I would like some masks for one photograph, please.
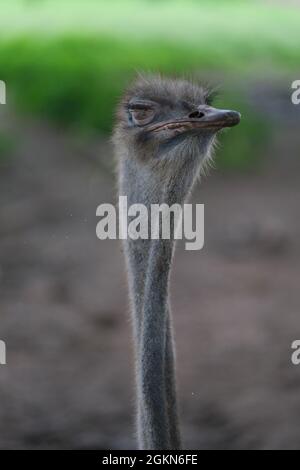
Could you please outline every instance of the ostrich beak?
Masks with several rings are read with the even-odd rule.
[[[200,112],[200,116],[198,119],[199,123],[203,124],[203,128],[216,128],[220,129],[228,127],[232,127],[239,124],[241,119],[241,115],[238,111],[228,110],[219,109],[211,107],[206,107],[204,114]],[[195,126],[198,127],[198,124]]]
[[[217,131],[227,127],[232,127],[240,123],[241,115],[238,111],[218,109],[206,105],[203,109],[190,114],[188,117],[171,121],[166,121],[153,125],[148,128],[148,131],[155,132],[166,130],[173,130],[177,133],[200,129],[211,129]]]

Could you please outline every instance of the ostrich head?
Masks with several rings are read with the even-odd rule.
[[[235,111],[215,109],[211,105],[212,95],[207,89],[185,80],[169,79],[158,77],[140,77],[128,90],[118,108],[118,122],[115,134],[115,142],[124,148],[129,149],[130,157],[146,164],[156,173],[160,173],[162,178],[166,179],[171,176],[182,175],[189,173],[197,174],[209,159],[217,132],[224,128],[237,125],[240,120],[240,114]]]

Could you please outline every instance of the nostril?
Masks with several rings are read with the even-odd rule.
[[[197,111],[195,111],[189,114],[189,118],[199,118],[197,119],[204,117],[205,114],[203,112]]]

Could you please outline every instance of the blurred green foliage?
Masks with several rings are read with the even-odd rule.
[[[254,79],[292,73],[298,69],[300,58],[299,34],[300,10],[281,6],[268,7],[260,2],[231,0],[217,2],[168,0],[162,2],[154,1],[118,0],[112,1],[96,0],[40,0],[32,1],[4,0],[1,4],[0,29],[0,78],[6,81],[17,106],[21,109],[65,126],[96,132],[109,132],[112,126],[114,109],[124,87],[138,70],[186,75],[210,75],[222,82],[223,77],[243,80],[250,75]],[[225,135],[222,161],[230,166],[244,167],[254,160],[249,150],[254,139],[258,147],[267,139],[269,131],[259,117],[248,108],[242,95],[227,94],[224,99],[226,107],[242,107],[244,118],[242,124],[230,134],[231,150],[229,154]]]
[[[226,109],[229,108],[237,110],[241,113],[242,117],[240,124],[232,129],[221,132],[219,140],[220,144],[219,152],[221,157],[217,159],[217,166],[221,168],[233,168],[243,170],[248,170],[254,168],[259,168],[263,161],[263,157],[266,149],[272,138],[272,133],[276,131],[272,124],[263,115],[258,113],[248,101],[243,92],[230,89],[216,99],[215,106]]]

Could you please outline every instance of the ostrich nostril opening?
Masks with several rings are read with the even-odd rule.
[[[195,111],[189,114],[189,118],[199,118],[197,119],[204,117],[205,114],[203,112],[197,111]]]

